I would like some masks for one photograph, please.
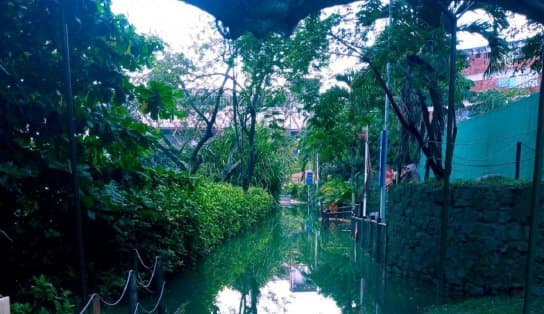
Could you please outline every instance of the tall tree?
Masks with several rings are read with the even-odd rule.
[[[72,171],[69,167],[67,114],[64,93],[64,81],[61,33],[61,4],[57,1],[42,1],[32,2],[15,0],[0,2],[0,13],[3,34],[0,38],[0,144],[3,150],[0,160],[0,205],[2,217],[0,227],[13,239],[13,245],[6,247],[5,256],[0,262],[1,276],[0,286],[18,291],[28,290],[21,286],[29,276],[35,275],[35,265],[40,265],[39,271],[63,273],[75,281],[74,258],[73,216],[72,191],[69,184]],[[143,124],[135,120],[125,103],[134,96],[134,88],[124,71],[135,71],[151,64],[154,51],[161,47],[159,41],[138,35],[125,18],[113,15],[109,8],[109,1],[73,1],[67,9],[75,111],[75,137],[79,152],[78,177],[82,202],[86,215],[84,221],[92,220],[105,208],[107,187],[110,182],[127,182],[136,179],[143,159],[154,145],[155,135]]]
[[[205,149],[209,141],[219,129],[217,118],[220,111],[226,112],[226,86],[230,79],[233,62],[233,56],[229,44],[225,39],[216,45],[223,47],[221,54],[214,59],[216,66],[207,63],[193,62],[183,55],[169,52],[165,53],[162,59],[158,60],[154,68],[144,77],[152,87],[157,81],[182,94],[175,103],[176,110],[180,111],[184,115],[169,115],[158,121],[158,116],[150,116],[160,126],[168,125],[173,131],[167,134],[163,133],[162,138],[164,144],[161,148],[161,152],[166,154],[181,170],[186,170],[192,174],[197,172],[202,162],[201,151]],[[205,51],[208,46],[208,42],[201,48]],[[217,70],[218,65],[223,66]]]
[[[492,58],[488,72],[498,71],[504,63],[507,44],[500,36],[500,31],[508,26],[504,10],[488,5],[477,5],[470,1],[430,1],[395,1],[391,10],[393,18],[392,23],[385,31],[380,32],[375,43],[369,47],[366,43],[369,34],[379,32],[379,21],[386,17],[390,7],[382,5],[379,1],[367,1],[357,14],[359,25],[351,40],[346,38],[346,32],[341,29],[331,33],[332,38],[343,48],[342,53],[358,56],[374,73],[378,83],[385,92],[401,125],[401,137],[398,162],[399,166],[411,162],[418,162],[419,148],[427,158],[428,165],[437,178],[444,178],[446,166],[442,157],[442,140],[445,126],[446,108],[445,104],[449,78],[448,74],[449,46],[447,34],[452,32],[448,27],[444,27],[434,13],[437,9],[458,19],[469,10],[481,9],[489,13],[492,19],[488,22],[477,21],[462,27],[458,30],[481,34],[490,42]],[[457,61],[456,103],[460,103],[462,92],[468,82],[459,74],[465,62],[460,57]],[[383,76],[388,61],[391,65],[391,87],[387,87]],[[430,108],[433,108],[431,120]]]
[[[308,73],[310,67],[319,68],[326,60],[325,50],[328,44],[325,38],[327,31],[335,21],[334,19],[321,20],[316,16],[311,16],[303,21],[292,37],[287,38],[272,34],[264,40],[260,40],[249,34],[238,39],[236,44],[242,65],[241,72],[244,80],[242,84],[234,84],[240,91],[234,91],[235,95],[233,99],[235,111],[234,115],[243,135],[247,138],[246,144],[248,157],[244,164],[245,174],[242,186],[246,191],[254,174],[255,160],[255,135],[257,123],[257,114],[268,108],[279,105],[285,98],[282,89],[278,87],[281,81],[301,77]]]

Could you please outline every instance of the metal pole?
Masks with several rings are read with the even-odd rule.
[[[536,240],[538,228],[538,214],[540,195],[543,161],[544,137],[544,69],[541,79],[540,87],[539,104],[537,124],[537,131],[535,149],[535,157],[532,188],[529,212],[529,230],[528,255],[526,263],[525,282],[523,313],[526,314],[530,313],[531,294],[531,290],[534,274],[534,264]],[[544,62],[544,51],[540,57],[540,62]]]
[[[364,142],[364,152],[365,156],[364,159],[364,185],[363,196],[362,213],[362,217],[366,217],[367,211],[367,204],[368,174],[368,158],[369,154],[368,137],[368,125],[366,128],[366,133],[367,135]]]
[[[448,109],[446,133],[446,151],[445,170],[443,186],[443,201],[440,218],[440,232],[439,261],[439,282],[438,289],[440,295],[444,296],[446,292],[445,261],[446,263],[448,224],[450,200],[450,182],[451,168],[454,145],[455,104],[455,98],[456,54],[456,40],[457,20],[454,14],[450,12],[449,16],[451,20],[450,64],[449,71],[448,102]]]
[[[360,293],[359,297],[360,299],[359,312],[360,314],[364,314],[364,289],[365,283],[364,278],[360,278]]]
[[[381,221],[386,222],[386,186],[385,181],[386,171],[385,166],[387,158],[387,140],[388,118],[389,99],[386,94],[385,100],[384,113],[384,124],[382,134],[382,143],[380,151],[380,157],[381,161],[380,170],[381,181],[380,188],[380,206],[379,217]],[[390,87],[390,64],[391,63],[387,62],[386,69],[386,88],[389,89]],[[389,44],[392,10],[393,0],[390,0],[389,7],[388,44]]]
[[[319,153],[316,153],[316,173],[315,177],[316,187],[316,197],[319,196],[319,162]]]
[[[77,149],[74,135],[75,133],[73,92],[72,89],[69,40],[69,33],[68,24],[66,18],[66,9],[67,1],[64,1],[61,10],[61,17],[63,44],[63,55],[65,70],[66,106],[68,121],[68,134],[70,149],[70,162],[73,198],[75,213],[75,233],[80,272],[80,280],[82,300],[87,300],[87,273],[85,263],[84,247],[83,242],[82,219],[82,212],[80,202],[79,187],[77,177]]]

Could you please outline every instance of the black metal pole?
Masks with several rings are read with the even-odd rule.
[[[70,149],[70,164],[74,206],[75,210],[75,231],[77,251],[79,263],[82,301],[87,298],[87,273],[85,263],[85,259],[83,242],[82,219],[82,213],[80,203],[79,187],[77,177],[77,149],[74,134],[75,134],[74,111],[73,93],[72,89],[71,72],[70,60],[69,37],[68,24],[66,18],[66,1],[64,1],[61,10],[63,46],[63,56],[65,68],[66,107],[68,119],[68,134]]]
[[[529,212],[529,229],[528,252],[525,275],[525,286],[523,312],[525,314],[530,313],[530,306],[532,295],[531,289],[534,275],[534,266],[536,239],[537,236],[539,212],[538,214],[540,194],[542,173],[543,161],[544,137],[544,71],[543,69],[541,78],[540,89],[536,139],[535,152],[535,156],[532,187]],[[539,61],[544,63],[544,50]]]
[[[457,21],[456,16],[452,13],[448,11],[451,24],[450,60],[449,73],[448,100],[448,108],[446,132],[446,147],[445,166],[443,186],[443,202],[440,217],[440,234],[439,257],[439,286],[438,284],[439,295],[444,296],[447,294],[447,285],[445,273],[446,269],[445,265],[447,256],[447,244],[448,226],[450,199],[451,194],[450,187],[450,177],[452,169],[452,164],[455,136],[455,87],[456,65],[456,41]]]
[[[515,179],[518,180],[520,176],[520,169],[521,151],[521,145],[522,143],[518,141],[516,145],[516,149],[515,172]]]

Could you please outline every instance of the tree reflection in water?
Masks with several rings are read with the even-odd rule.
[[[342,226],[338,224],[336,232],[321,231],[315,214],[308,220],[306,207],[283,208],[261,225],[220,246],[194,269],[169,280],[165,304],[171,313],[183,306],[185,313],[374,313],[380,314],[399,313],[420,313],[422,305],[428,304],[431,298],[426,294],[386,276],[368,257],[355,247],[349,233],[341,231]]]

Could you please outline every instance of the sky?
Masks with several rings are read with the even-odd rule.
[[[193,42],[206,33],[215,33],[210,31],[209,23],[213,23],[214,18],[205,12],[195,7],[178,0],[112,0],[111,10],[115,13],[120,14],[124,14],[140,33],[154,34],[163,39],[173,50],[182,51],[190,47]]]

